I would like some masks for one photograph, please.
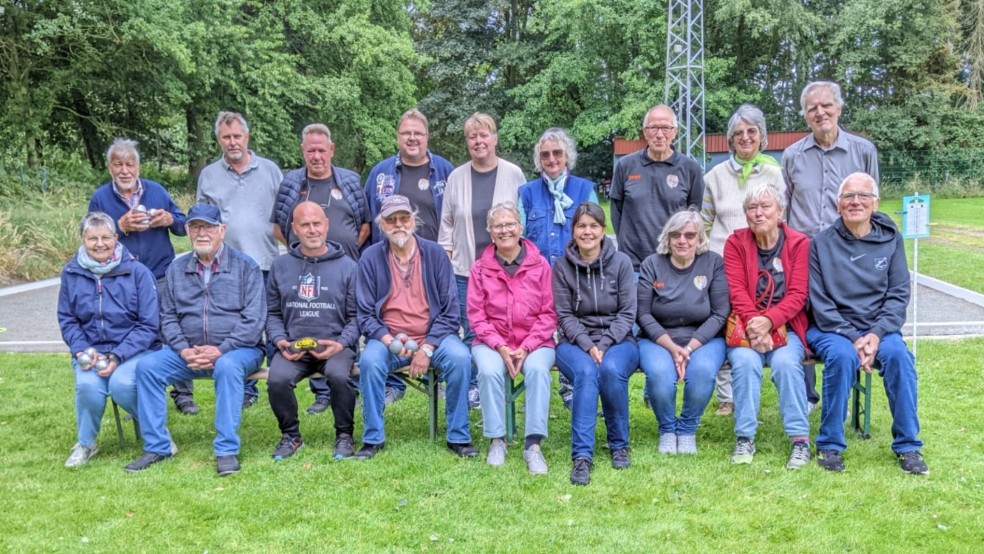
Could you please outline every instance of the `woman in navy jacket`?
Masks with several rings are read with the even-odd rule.
[[[159,348],[159,310],[154,276],[148,268],[136,261],[123,245],[118,243],[114,220],[102,211],[86,214],[79,225],[83,245],[62,270],[58,304],[58,319],[63,338],[72,353],[72,364],[75,374],[76,408],[78,439],[66,463],[66,467],[76,467],[85,463],[98,452],[96,441],[107,395],[131,415],[136,414],[136,392],[135,375],[136,361],[147,352]],[[89,355],[92,348],[99,356]]]

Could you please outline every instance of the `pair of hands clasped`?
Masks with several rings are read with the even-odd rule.
[[[202,346],[193,346],[182,350],[179,354],[181,358],[185,361],[190,369],[195,370],[212,370],[216,361],[223,353],[217,347],[208,345]]]
[[[880,338],[875,334],[870,332],[853,342],[854,346],[860,359],[861,365],[861,369],[867,373],[871,373],[876,356],[880,343]]]
[[[772,339],[773,322],[768,317],[760,315],[750,318],[746,323],[746,335],[752,348],[756,351],[763,354],[772,351],[775,346]]]
[[[142,213],[131,210],[125,213],[117,222],[119,229],[124,233],[141,232],[156,227],[169,227],[174,221],[173,215],[164,209],[156,209],[153,217],[149,217],[147,213]]]
[[[520,372],[528,354],[525,348],[521,347],[514,350],[510,349],[507,345],[501,345],[496,349],[502,358],[511,378],[515,378]]]

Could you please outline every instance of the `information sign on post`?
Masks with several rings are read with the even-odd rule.
[[[903,239],[913,239],[913,281],[912,285],[913,297],[913,330],[912,334],[913,344],[913,356],[917,355],[918,290],[918,239],[929,237],[930,213],[930,195],[917,195],[903,197],[902,208],[903,223],[902,227]]]

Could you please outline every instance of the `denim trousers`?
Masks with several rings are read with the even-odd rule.
[[[211,377],[214,381],[215,393],[215,421],[216,437],[213,442],[213,451],[216,456],[239,454],[240,442],[238,431],[241,420],[245,376],[258,370],[265,354],[259,347],[248,347],[232,350],[220,356],[216,361],[212,370],[191,370],[177,352],[166,346],[161,350],[143,357],[137,365],[137,382],[138,414],[144,441],[144,451],[164,455],[170,452],[170,436],[167,426],[166,386],[177,381]]]
[[[483,435],[487,438],[503,438],[506,434],[504,415],[506,400],[506,381],[509,377],[503,360],[500,354],[485,344],[477,344],[472,347],[472,355],[478,370],[478,382],[483,422]],[[541,347],[528,354],[523,363],[522,372],[524,376],[526,409],[524,431],[526,436],[535,435],[547,436],[551,382],[550,370],[555,360],[555,349],[550,347]]]
[[[556,350],[556,360],[558,368],[572,383],[574,392],[571,418],[572,432],[572,459],[581,458],[593,459],[598,399],[600,395],[607,431],[607,444],[612,451],[628,448],[629,440],[629,418],[628,379],[638,369],[639,351],[636,345],[627,339],[611,346],[604,354],[601,364],[596,364],[589,354],[576,345],[566,342],[559,344]]]
[[[714,391],[715,376],[723,363],[725,355],[725,343],[723,338],[715,338],[693,351],[688,362],[684,378],[683,395],[683,402],[679,417],[676,417],[677,375],[674,362],[669,351],[651,340],[643,339],[639,340],[639,351],[641,367],[646,376],[646,389],[658,424],[659,434],[674,433],[678,435],[695,435],[699,421]]]
[[[856,381],[860,361],[853,344],[847,337],[833,333],[825,333],[812,326],[807,333],[807,339],[812,348],[824,362],[822,389],[821,422],[816,441],[817,448],[841,451],[846,450],[845,429],[845,416],[851,391]],[[920,429],[917,412],[917,375],[914,357],[907,347],[900,333],[896,332],[882,336],[876,356],[875,365],[882,378],[890,411],[893,417],[892,430],[893,439],[892,450],[898,454],[919,450],[924,443],[917,437]]]
[[[758,424],[764,364],[771,366],[771,378],[777,389],[779,409],[785,431],[788,437],[808,437],[810,432],[802,363],[805,353],[803,344],[795,333],[788,332],[787,345],[763,354],[746,347],[729,347],[727,355],[732,369],[734,408],[734,430],[736,437],[755,438]]]
[[[308,354],[296,361],[287,360],[280,352],[275,353],[270,365],[267,386],[271,408],[276,416],[281,434],[299,437],[298,405],[295,390],[298,383],[314,373],[322,373],[325,377],[320,380],[332,390],[330,403],[333,413],[336,436],[341,433],[352,435],[356,392],[351,380],[351,373],[356,357],[355,351],[349,348],[345,348],[326,360],[320,360]]]
[[[469,375],[471,370],[471,357],[468,349],[456,335],[447,335],[436,349],[431,360],[431,367],[435,368],[446,383],[445,403],[447,424],[447,441],[453,443],[471,443],[469,426],[467,392]],[[392,372],[410,363],[410,359],[393,354],[380,340],[370,339],[366,344],[359,361],[360,371],[359,381],[363,399],[364,430],[363,443],[380,444],[385,442],[385,436],[383,412],[385,406],[384,399],[386,378]]]
[[[72,363],[75,376],[75,404],[77,423],[77,442],[83,446],[90,447],[95,444],[100,428],[101,421],[105,410],[107,396],[111,397],[123,410],[136,418],[137,400],[136,375],[137,362],[150,352],[147,351],[130,358],[120,364],[109,377],[100,377],[95,369],[82,370],[73,356]]]

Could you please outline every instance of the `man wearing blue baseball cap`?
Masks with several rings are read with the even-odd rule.
[[[166,344],[162,350],[146,356],[137,367],[138,416],[145,445],[143,455],[124,468],[129,473],[140,471],[172,456],[167,421],[165,386],[177,381],[211,377],[214,381],[216,393],[214,450],[219,477],[240,471],[238,457],[240,442],[238,431],[241,419],[244,378],[259,368],[263,358],[261,340],[266,314],[266,307],[261,269],[253,259],[224,243],[225,228],[219,208],[206,204],[196,204],[188,213],[186,230],[192,242],[193,254],[173,263],[167,271],[165,285],[160,292],[162,334]]]

